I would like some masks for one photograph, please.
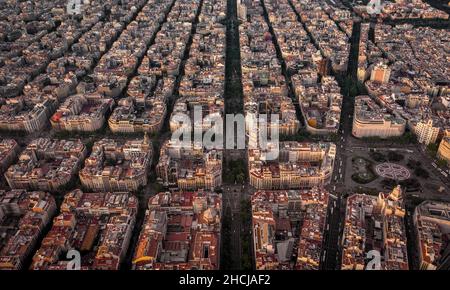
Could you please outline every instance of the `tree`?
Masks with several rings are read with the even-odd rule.
[[[236,182],[239,183],[243,183],[245,179],[245,176],[243,172],[239,173],[236,177]]]
[[[421,166],[421,163],[422,162],[418,161],[412,159],[408,159],[407,167],[411,169],[416,169],[416,168]]]
[[[400,182],[400,185],[408,191],[415,191],[421,188],[419,187],[421,186],[418,180],[413,178],[411,179],[411,178]]]
[[[444,167],[449,165],[447,161],[443,159],[439,159],[437,162],[437,163],[439,167]]]
[[[230,207],[226,207],[223,218],[222,227],[222,237],[221,268],[225,270],[229,270],[232,268],[231,253],[231,215],[232,215]]]
[[[153,184],[155,192],[160,193],[158,192],[163,192],[164,190],[163,184],[162,186],[161,184],[156,182],[155,184],[154,182],[154,186]]]
[[[404,156],[403,155],[396,152],[390,151],[388,154],[388,159],[389,161],[398,162],[404,159]]]
[[[414,170],[414,173],[417,177],[421,177],[425,179],[429,177],[429,175],[428,171],[427,171],[421,167],[419,167]]]
[[[385,162],[386,160],[386,158],[382,153],[378,152],[372,152],[371,154],[370,152],[370,156],[373,157],[371,158],[377,162]]]
[[[439,145],[436,143],[430,143],[427,147],[427,151],[430,156],[434,158],[436,156],[438,149]]]
[[[394,180],[385,178],[386,179],[383,179],[381,183],[384,186],[382,187],[389,188],[394,188],[397,184]]]

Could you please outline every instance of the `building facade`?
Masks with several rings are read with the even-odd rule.
[[[450,130],[446,130],[446,131],[442,140],[439,146],[437,154],[437,158],[444,160],[449,164],[450,164]]]
[[[141,187],[146,185],[148,181],[148,172],[151,164],[153,152],[152,144],[146,134],[143,140],[131,140],[124,143],[117,142],[111,139],[102,139],[94,144],[91,155],[86,159],[84,168],[80,171],[79,175],[82,185],[91,190],[96,191],[136,191]]]
[[[87,149],[81,140],[53,140],[46,138],[39,138],[32,141],[20,155],[17,163],[9,167],[5,174],[5,177],[10,187],[14,189],[21,189],[51,191],[57,191],[70,183],[77,173],[87,153]]]
[[[405,212],[402,189],[398,186],[391,192],[387,194],[381,192],[378,196],[374,196],[362,194],[356,194],[350,195],[347,199],[344,227],[341,244],[341,250],[342,254],[341,265],[341,270],[363,270],[368,268],[382,270],[409,270],[408,259],[406,233],[404,220]]]
[[[336,151],[336,145],[332,143],[312,143],[290,142],[280,142],[278,157],[274,160],[268,160],[269,150],[267,151],[257,149],[248,151],[249,172],[250,184],[258,189],[293,189],[327,185],[330,180],[333,170],[334,162]]]
[[[183,190],[210,189],[220,186],[222,183],[222,151],[218,150],[207,150],[202,147],[198,148],[192,145],[186,147],[180,142],[173,142],[173,140],[168,140],[163,145],[161,149],[159,162],[156,167],[156,171],[159,182],[166,186],[175,186]]]
[[[438,137],[440,131],[440,127],[434,127],[433,125],[433,121],[434,120],[430,119],[427,121],[421,120],[423,121],[418,122],[414,128],[415,133],[417,136],[418,142],[422,144],[428,145],[432,143],[435,143]]]
[[[358,138],[371,137],[375,137],[386,138],[396,136],[401,136],[404,134],[406,126],[406,121],[400,117],[397,117],[380,108],[369,96],[357,96],[355,100],[355,106],[352,131],[353,136]]]

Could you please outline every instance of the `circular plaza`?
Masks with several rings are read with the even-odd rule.
[[[408,169],[403,166],[397,164],[391,163],[389,163],[385,162],[387,163],[382,163],[377,165],[375,168],[376,173],[380,176],[384,178],[387,178],[399,181],[401,181],[409,179],[411,175]]]

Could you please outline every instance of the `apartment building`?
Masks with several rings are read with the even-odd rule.
[[[144,225],[141,231],[133,259],[132,268],[138,270],[217,270],[220,266],[222,199],[220,194],[206,191],[180,192],[162,192],[149,199],[148,206],[145,216]]]
[[[50,223],[53,216],[56,212],[57,206],[53,196],[48,193],[39,191],[28,192],[24,190],[14,190],[8,191],[0,190],[0,223],[3,227],[3,222],[9,217],[9,221],[4,225],[10,229],[7,231],[2,231],[2,242],[0,245],[0,270],[23,270],[27,259],[31,257],[40,237],[41,237],[46,226]]]
[[[20,155],[17,163],[10,166],[5,173],[5,177],[8,184],[12,189],[26,189],[31,190],[54,191],[60,190],[70,183],[77,173],[87,153],[87,147],[79,140],[53,140],[46,138],[38,138],[31,142]]]
[[[71,269],[68,260],[62,259],[69,250],[76,249],[83,255],[81,261],[80,270],[118,270],[127,252],[135,223],[138,206],[138,201],[136,197],[126,192],[110,192],[86,193],[77,189],[66,194],[60,209],[60,214],[53,219],[52,227],[42,241],[40,247],[34,255],[30,266],[30,270],[64,270]]]
[[[325,189],[317,187],[305,190],[273,191],[258,191],[252,195],[252,230],[255,253],[256,269],[263,270],[295,269],[300,270],[319,270],[321,263],[323,234],[326,224],[329,195]],[[297,259],[292,263],[293,258]]]
[[[445,260],[445,248],[448,247],[448,242],[446,238],[450,232],[450,205],[447,203],[432,201],[425,201],[415,208],[413,218],[415,230],[417,251],[419,260],[419,270],[432,270],[439,269],[442,267],[448,267],[448,261]]]
[[[94,144],[91,155],[85,161],[84,167],[79,173],[81,184],[92,191],[136,191],[147,184],[148,180],[148,173],[151,165],[153,153],[152,143],[146,133],[144,138],[139,140],[117,141],[110,139],[102,139]]]
[[[191,145],[187,146],[183,143],[171,140],[167,140],[161,147],[159,162],[156,167],[156,171],[159,182],[166,186],[173,186],[183,190],[211,189],[222,185],[222,151],[218,150],[208,150],[200,146]]]
[[[355,99],[355,105],[352,131],[352,135],[358,138],[374,137],[387,138],[395,136],[401,136],[405,133],[406,124],[405,120],[390,113],[385,109],[379,106],[368,96],[357,96]]]
[[[342,253],[341,266],[341,270],[363,270],[370,266],[372,269],[387,270],[408,270],[409,266],[408,261],[406,233],[404,221],[405,212],[403,196],[403,192],[399,185],[393,191],[387,194],[381,192],[378,196],[374,196],[362,194],[356,194],[350,195],[347,199],[343,234],[341,244]]]
[[[279,142],[279,149],[271,148],[264,150],[256,149],[248,151],[249,172],[250,184],[258,189],[291,189],[306,188],[327,185],[330,181],[333,170],[336,151],[336,145],[332,143],[312,143],[290,142]],[[268,155],[275,151],[272,150],[278,150],[278,157],[273,160],[268,160]]]

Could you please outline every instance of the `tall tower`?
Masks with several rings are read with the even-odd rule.
[[[419,143],[423,144],[428,145],[431,143],[435,143],[439,133],[440,129],[439,127],[433,127],[433,121],[434,120],[430,119],[427,121],[421,121],[416,125],[415,130],[417,137]]]
[[[144,137],[142,145],[143,148],[149,150],[147,149],[151,148],[151,142],[150,137],[149,137],[147,132],[144,132]]]

